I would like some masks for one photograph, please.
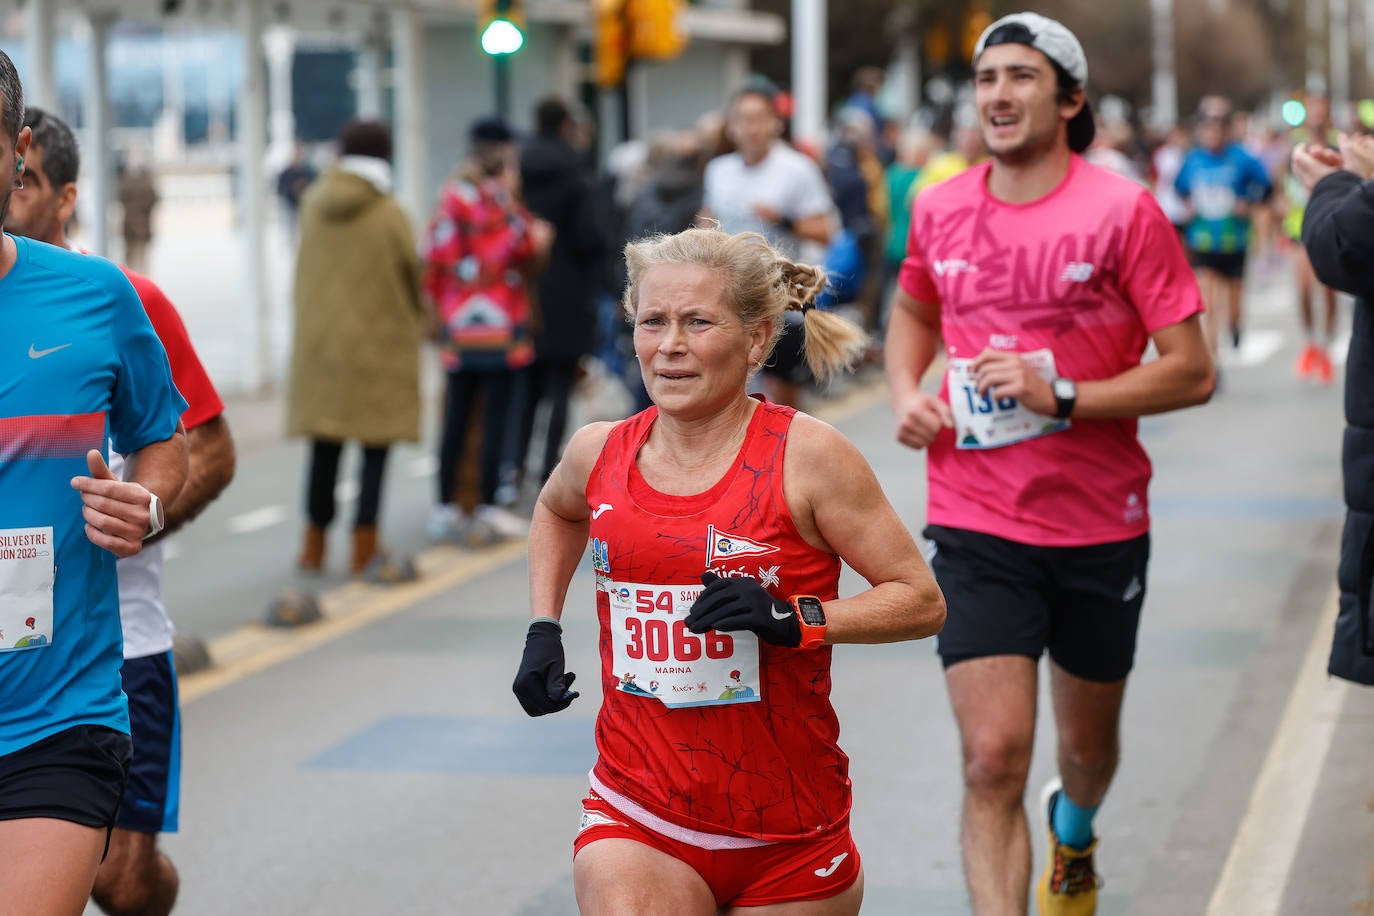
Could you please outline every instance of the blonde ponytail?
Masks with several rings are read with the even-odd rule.
[[[823,269],[814,265],[800,264],[779,256],[778,262],[788,295],[787,309],[802,311],[805,330],[804,354],[808,367],[818,380],[825,381],[844,371],[849,371],[869,344],[869,337],[858,325],[835,313],[820,310],[815,305],[816,298],[823,292],[828,281]]]

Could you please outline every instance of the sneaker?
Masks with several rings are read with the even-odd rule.
[[[1096,913],[1097,893],[1100,881],[1094,869],[1093,856],[1097,843],[1096,838],[1084,851],[1060,844],[1054,830],[1052,815],[1054,806],[1062,792],[1062,782],[1057,776],[1047,784],[1041,795],[1041,806],[1048,832],[1049,850],[1047,861],[1037,888],[1037,902],[1040,916],[1091,916]]]
[[[480,505],[475,512],[475,517],[478,522],[489,527],[502,537],[514,539],[526,537],[529,532],[529,525],[528,521],[515,513],[495,505]]]
[[[1315,370],[1320,351],[1316,344],[1308,342],[1301,352],[1295,367],[1295,372],[1300,379],[1305,379],[1311,377]]]
[[[1315,353],[1312,375],[1320,385],[1330,385],[1334,379],[1334,367],[1330,356],[1324,348],[1317,347]]]
[[[436,504],[431,509],[426,525],[426,533],[431,542],[458,541],[469,522],[467,515],[461,508],[453,504]]]

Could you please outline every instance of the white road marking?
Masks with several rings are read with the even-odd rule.
[[[438,472],[438,458],[430,453],[413,458],[409,465],[409,473],[411,477],[419,478],[432,476]]]
[[[1337,367],[1343,367],[1346,363],[1351,340],[1351,332],[1347,330],[1343,333],[1337,336],[1330,349],[1333,365]]]
[[[244,534],[259,531],[282,523],[287,520],[288,515],[286,507],[279,505],[270,505],[232,517],[227,521],[226,525],[231,534]]]
[[[1231,349],[1224,340],[1220,352],[1220,363],[1223,368],[1251,367],[1263,364],[1275,355],[1283,346],[1283,335],[1279,330],[1266,329],[1248,330],[1243,334],[1239,350]]]
[[[350,478],[338,483],[335,488],[335,499],[340,502],[351,502],[357,499],[360,492],[360,486],[357,480]]]
[[[1253,789],[1247,808],[1206,912],[1208,916],[1273,916],[1278,913],[1306,820],[1349,684],[1326,675],[1326,664],[1338,606],[1338,596],[1334,589],[1315,630],[1277,731]]]

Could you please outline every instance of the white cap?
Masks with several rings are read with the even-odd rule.
[[[1088,72],[1086,57],[1083,48],[1074,34],[1060,22],[1033,12],[1020,12],[1003,17],[985,29],[978,41],[973,54],[973,62],[977,61],[983,52],[988,38],[993,32],[1005,26],[1016,25],[1024,27],[1030,34],[1029,45],[1041,52],[1064,69],[1074,81],[1081,86],[1086,83]]]

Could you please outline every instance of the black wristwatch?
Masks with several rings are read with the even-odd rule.
[[[1052,380],[1051,387],[1056,403],[1056,409],[1054,415],[1056,419],[1068,419],[1073,411],[1076,403],[1077,393],[1076,382],[1067,378],[1059,377]]]

